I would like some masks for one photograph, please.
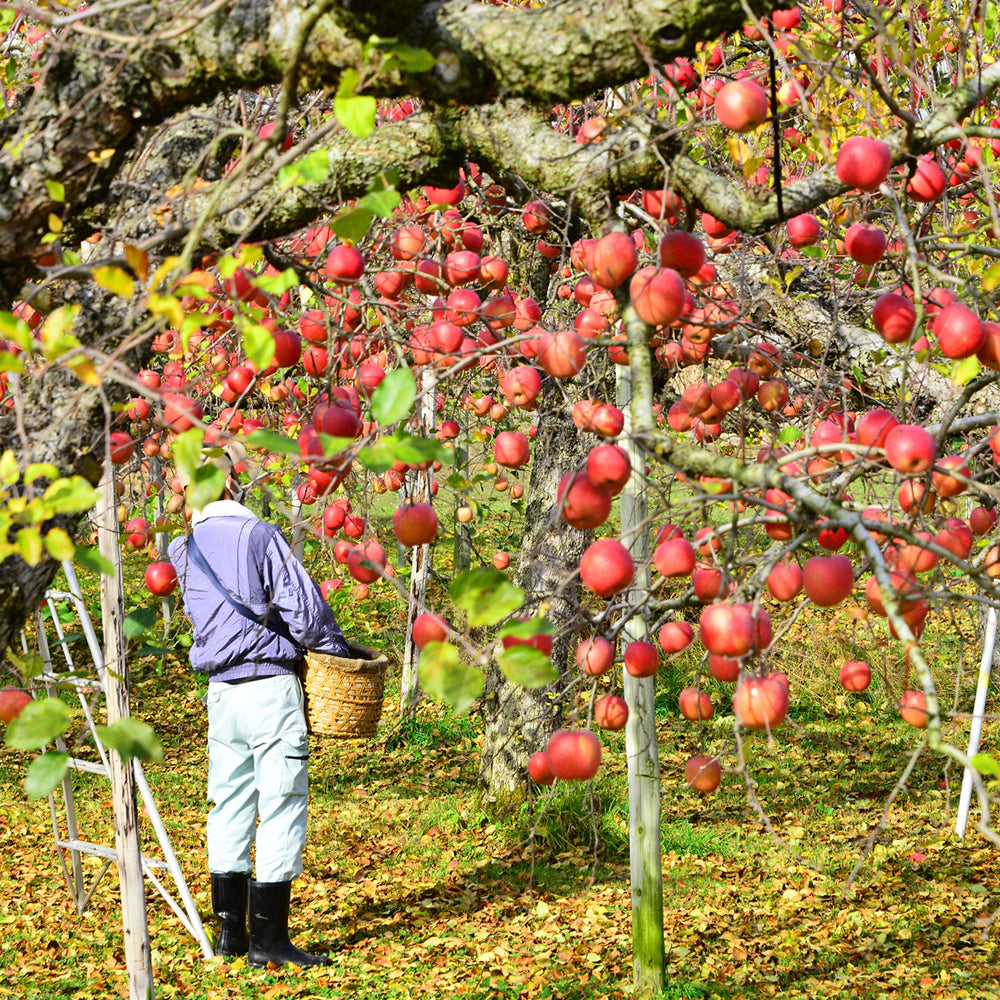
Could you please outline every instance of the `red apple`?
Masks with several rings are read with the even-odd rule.
[[[32,700],[31,696],[25,691],[12,686],[6,686],[0,690],[0,722],[8,724],[18,717],[24,709]]]
[[[891,430],[899,425],[897,418],[887,410],[876,408],[865,413],[858,419],[855,430],[855,439],[856,443],[865,447],[884,448],[886,438]]]
[[[614,649],[612,645],[606,638],[599,636],[581,641],[576,649],[576,661],[582,673],[594,677],[600,676],[610,670],[614,662]]]
[[[843,555],[817,556],[808,559],[803,568],[803,585],[807,595],[813,603],[821,607],[831,607],[841,603],[850,595],[854,585],[854,573],[853,566],[849,558]]]
[[[606,489],[614,496],[618,495],[631,477],[631,464],[627,452],[622,448],[613,444],[600,444],[591,449],[587,458],[587,474],[591,482],[599,489]]]
[[[494,457],[497,463],[508,468],[519,468],[525,465],[530,457],[530,448],[527,436],[521,432],[503,431],[494,440]]]
[[[628,706],[624,699],[615,695],[605,695],[596,701],[594,707],[594,722],[602,729],[614,731],[623,729],[627,722],[629,714]]]
[[[156,596],[169,596],[177,586],[177,573],[171,562],[153,562],[145,568],[145,583],[149,591]]]
[[[704,755],[692,755],[685,764],[685,779],[688,786],[694,790],[703,793],[709,793],[714,791],[718,788],[721,781],[721,767],[718,760]]]
[[[883,258],[887,244],[887,238],[885,232],[877,226],[861,223],[856,223],[848,228],[844,236],[844,242],[845,248],[850,257],[862,265],[874,265]]]
[[[753,130],[767,119],[769,108],[769,101],[766,93],[760,85],[751,80],[745,79],[725,84],[715,96],[714,106],[718,119],[723,126],[737,132],[745,132]]]
[[[899,706],[900,716],[907,722],[917,728],[926,728],[928,721],[928,714],[926,706],[926,698],[923,691],[908,690],[903,693],[900,699]]]
[[[776,600],[783,602],[792,600],[801,592],[803,585],[803,571],[795,562],[782,562],[773,567],[767,578],[767,587],[769,591]]]
[[[552,773],[561,780],[588,780],[594,777],[600,765],[601,757],[601,747],[597,736],[588,729],[559,729],[550,737],[546,751]]]
[[[613,499],[611,492],[594,485],[586,471],[577,473],[568,473],[561,479],[557,492],[557,502],[564,520],[575,528],[592,529],[604,523],[610,513]]]
[[[866,690],[871,682],[871,667],[864,661],[846,661],[839,671],[839,679],[842,686],[846,691],[859,692]]]
[[[631,555],[622,543],[615,539],[601,539],[592,543],[585,551],[579,562],[581,580],[586,587],[598,596],[607,597],[620,593],[631,585],[635,574],[635,566]]]
[[[885,444],[886,459],[895,470],[906,475],[917,475],[928,470],[934,463],[937,453],[937,446],[934,437],[920,425],[899,424],[890,431],[886,437]]]
[[[401,544],[408,548],[433,542],[437,536],[439,524],[438,517],[430,503],[413,503],[401,506],[394,512],[392,517],[394,534]]]
[[[710,653],[708,658],[709,672],[717,680],[728,683],[738,680],[741,668],[741,661],[737,658],[730,658]]]
[[[413,642],[417,647],[422,649],[428,643],[434,641],[446,641],[449,633],[447,622],[439,616],[429,613],[423,613],[415,617],[412,628],[412,636]]]
[[[338,284],[352,284],[357,282],[364,272],[365,264],[363,256],[355,247],[346,244],[342,244],[333,248],[327,258],[324,269],[326,275]]]
[[[876,301],[872,316],[876,332],[888,343],[900,343],[908,341],[912,333],[916,317],[916,311],[912,302],[903,296],[892,292],[886,292]]]
[[[744,656],[754,647],[754,620],[749,608],[744,605],[714,604],[703,609],[700,618],[700,635],[705,648],[711,653],[721,656],[733,658]]]
[[[743,677],[734,694],[733,703],[738,721],[743,727],[754,730],[771,730],[780,725],[786,718],[789,705],[789,694],[787,684],[777,675]]]
[[[361,545],[352,547],[348,555],[347,562],[348,570],[353,578],[361,583],[372,583],[379,579],[384,573],[386,562],[386,554],[381,544],[373,540]]]
[[[982,322],[971,310],[959,303],[952,303],[944,308],[935,316],[932,327],[932,331],[937,340],[942,353],[949,358],[958,359],[969,357],[977,353],[986,341],[986,331]]]
[[[687,539],[681,537],[669,539],[659,544],[654,551],[653,562],[658,572],[667,577],[690,576],[695,568],[697,560],[695,549]]]
[[[714,706],[709,695],[692,686],[683,688],[679,696],[679,711],[683,718],[690,721],[710,720],[714,713]]]
[[[786,224],[786,229],[789,243],[795,248],[799,248],[814,245],[819,241],[822,233],[821,224],[818,218],[814,214],[805,213],[790,218]]]
[[[659,268],[645,267],[635,273],[630,281],[629,290],[632,305],[641,320],[651,326],[665,326],[676,322],[682,314],[685,303],[685,290],[683,280],[678,272],[668,267]]]
[[[839,149],[836,164],[836,173],[841,182],[849,187],[871,192],[877,190],[888,174],[892,161],[891,149],[881,141],[864,137],[854,137],[846,140]]]
[[[588,258],[588,271],[595,284],[607,289],[616,289],[633,274],[638,262],[638,254],[634,243],[629,236],[621,232],[610,232],[599,238],[595,244]]]
[[[624,667],[629,674],[635,677],[651,677],[657,672],[659,661],[657,649],[652,643],[640,640],[629,642],[624,651]]]
[[[678,621],[680,622],[668,622],[662,625],[658,634],[658,640],[662,649],[669,654],[679,652],[687,648],[693,640],[694,634],[693,629],[688,622]]]
[[[915,201],[923,203],[931,203],[938,200],[943,194],[947,185],[947,180],[944,172],[929,153],[918,158],[915,170],[906,187],[906,193]]]
[[[688,278],[695,276],[705,262],[705,253],[704,246],[698,237],[686,231],[675,230],[665,233],[658,248],[661,267],[671,268],[683,277]]]
[[[550,766],[547,753],[544,751],[538,751],[529,758],[528,767],[528,771],[529,775],[534,782],[541,785],[552,785],[556,777]]]
[[[978,537],[988,533],[996,526],[998,518],[997,510],[979,506],[973,508],[969,515],[969,525],[973,534]]]

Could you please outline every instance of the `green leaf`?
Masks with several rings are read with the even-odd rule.
[[[48,487],[43,495],[43,500],[53,513],[75,513],[87,511],[95,505],[99,497],[99,492],[95,489],[80,475],[58,479]]]
[[[447,703],[458,713],[465,712],[484,690],[484,678],[482,672],[475,667],[461,662],[458,649],[450,643],[430,642],[421,651],[418,667],[418,678],[421,686],[426,693]]]
[[[154,609],[141,607],[129,613],[124,619],[123,628],[124,633],[130,641],[141,636],[156,624],[159,619],[159,615]]]
[[[443,464],[453,464],[454,454],[435,439],[419,438],[401,432],[382,439],[377,445],[360,449],[356,457],[360,464],[377,473],[385,472],[396,460],[409,464],[418,464],[428,461],[439,461]]]
[[[495,569],[479,568],[464,572],[453,581],[449,589],[450,596],[455,606],[466,611],[471,626],[496,624],[521,607],[524,601],[524,592],[512,584],[505,575]]]
[[[329,172],[330,158],[329,150],[318,148],[312,151],[281,168],[278,174],[278,183],[281,190],[308,184],[320,184],[327,178]]]
[[[204,436],[204,431],[198,428],[192,428],[176,436],[171,445],[171,454],[178,474],[185,479],[192,477],[196,471],[202,464],[202,447]]]
[[[275,345],[273,334],[264,325],[248,322],[242,325],[242,341],[245,353],[261,370],[266,369],[271,363],[274,357]]]
[[[45,548],[49,555],[54,559],[60,561],[72,560],[76,549],[71,537],[64,529],[56,527],[48,530],[43,539]]]
[[[245,438],[247,443],[253,447],[263,449],[274,453],[300,457],[301,453],[298,443],[286,435],[279,432],[267,429],[257,429]]]
[[[372,413],[377,422],[383,426],[392,424],[410,414],[417,392],[415,379],[410,369],[406,367],[398,367],[389,371],[373,393],[371,403]]]
[[[559,674],[549,657],[536,648],[527,645],[519,644],[504,650],[498,657],[499,666],[505,677],[513,683],[526,688],[539,688],[558,680]]]
[[[5,655],[16,668],[21,677],[26,681],[40,676],[44,671],[44,661],[39,654],[20,656],[9,647]]]
[[[952,367],[951,376],[952,381],[958,386],[965,385],[978,375],[981,369],[980,362],[976,354],[956,362]]]
[[[32,463],[26,468],[24,479],[25,485],[29,485],[39,478],[45,478],[51,480],[56,480],[60,477],[57,467],[51,463]]]
[[[74,562],[78,565],[93,572],[111,577],[115,576],[115,567],[109,560],[102,556],[96,547],[78,547],[74,554]]]
[[[21,372],[25,370],[25,365],[22,357],[7,350],[0,350],[0,371],[7,372]]]
[[[149,725],[132,717],[117,719],[111,726],[97,726],[96,731],[99,738],[105,745],[118,751],[122,758],[127,761],[137,757],[144,760],[163,761],[163,747],[159,738]]]
[[[186,498],[189,505],[196,510],[201,510],[207,504],[219,499],[225,487],[226,481],[226,471],[211,464],[206,464],[197,468],[191,477],[186,490]]]
[[[108,290],[113,294],[119,297],[130,298],[134,292],[134,281],[130,275],[122,269],[114,266],[104,266],[93,269],[92,275],[96,284]]]
[[[539,635],[553,634],[555,630],[551,623],[547,619],[540,617],[535,617],[524,620],[513,621],[502,627],[498,634],[498,638],[514,637],[512,638],[527,639]]]
[[[381,190],[371,190],[358,201],[358,205],[368,210],[374,215],[385,218],[390,218],[401,200],[401,194],[393,188]]]
[[[330,224],[331,228],[341,240],[357,243],[366,235],[370,226],[373,216],[371,211],[362,206],[342,212],[334,217]]]
[[[376,107],[376,101],[374,97],[364,95],[345,97],[337,96],[334,100],[334,110],[336,118],[345,129],[360,138],[366,138],[375,129]]]
[[[978,753],[971,758],[971,765],[981,774],[994,777],[1000,776],[1000,762],[991,756],[983,753]]]
[[[48,795],[59,785],[67,771],[69,763],[68,754],[56,751],[51,751],[42,754],[34,760],[28,769],[25,780],[25,790],[29,799],[37,799]]]
[[[6,744],[14,749],[25,750],[39,749],[64,732],[69,727],[72,717],[70,710],[59,698],[48,698],[36,700],[27,705],[18,717],[9,724],[6,736]]]
[[[403,71],[410,73],[423,73],[428,72],[436,66],[437,60],[431,52],[425,49],[413,47],[401,43],[393,46],[387,54],[392,56],[398,61]]]
[[[799,428],[791,425],[784,428],[779,432],[778,437],[779,443],[786,444],[793,442],[803,437],[803,431]]]
[[[61,203],[65,201],[65,186],[60,182],[53,179],[45,179],[44,182],[47,192],[51,200]]]
[[[16,546],[18,553],[24,562],[30,566],[36,566],[41,559],[43,551],[43,545],[41,535],[38,529],[34,526],[21,528],[16,535]]]
[[[14,484],[19,478],[20,474],[17,460],[12,449],[6,449],[0,457],[0,483],[8,486]]]
[[[32,339],[32,330],[25,321],[9,312],[0,311],[0,336],[12,341],[24,351],[30,351]]]
[[[262,290],[273,295],[280,295],[299,284],[299,279],[294,268],[289,267],[276,275],[263,275],[257,279],[257,286]]]

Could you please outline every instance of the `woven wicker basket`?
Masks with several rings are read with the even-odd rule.
[[[344,657],[308,652],[302,672],[308,726],[311,733],[339,738],[365,738],[375,735],[383,707],[385,675],[389,660],[383,653],[349,640],[350,657]]]

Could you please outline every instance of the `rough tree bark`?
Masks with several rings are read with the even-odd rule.
[[[494,662],[488,667],[480,711],[485,723],[480,779],[484,787],[484,803],[501,812],[522,800],[526,792],[526,762],[531,753],[542,747],[561,722],[573,635],[571,626],[579,610],[579,583],[575,571],[590,534],[568,526],[553,503],[561,476],[584,465],[589,444],[574,427],[570,413],[574,400],[562,391],[569,387],[546,379],[530,478],[524,532],[518,552],[514,582],[526,592],[525,614],[543,614],[560,633],[553,647],[552,660],[560,671],[560,679],[544,688],[528,689],[510,685]]]

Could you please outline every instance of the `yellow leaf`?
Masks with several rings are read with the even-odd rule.
[[[742,140],[738,135],[730,135],[727,139],[727,146],[731,157],[736,164],[740,164],[752,157],[752,151],[747,143]]]
[[[78,355],[73,357],[66,362],[78,379],[85,384],[92,386],[97,386],[101,384],[101,377],[97,372],[92,361],[84,355]]]
[[[134,280],[121,268],[111,266],[97,267],[92,272],[92,276],[98,285],[107,289],[117,296],[128,298],[134,294]]]
[[[164,260],[162,264],[158,267],[149,283],[151,288],[157,288],[165,278],[169,276],[177,267],[181,260],[178,256],[170,256]]]
[[[48,219],[49,230],[53,233],[61,233],[63,226],[62,220],[54,214],[50,213]]]
[[[35,565],[40,561],[42,554],[42,540],[38,529],[33,527],[26,527],[19,531],[16,538],[16,544],[18,552],[24,562],[31,566]]]
[[[176,328],[183,324],[184,314],[180,302],[173,295],[150,294],[148,303],[149,311],[155,315],[166,316],[172,326]]]
[[[75,552],[75,546],[67,532],[61,528],[52,528],[46,534],[44,538],[45,549],[53,559],[63,561],[72,559]]]
[[[91,162],[96,163],[100,163],[114,156],[116,149],[104,149],[99,152],[89,150],[87,155]]]
[[[149,258],[145,251],[130,245],[126,245],[124,249],[125,256],[129,265],[136,274],[141,282],[145,282],[149,273]]]

